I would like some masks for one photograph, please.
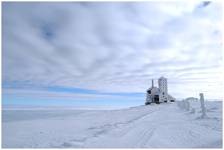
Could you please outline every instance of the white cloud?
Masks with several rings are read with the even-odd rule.
[[[125,2],[103,3],[99,2],[91,3],[84,2],[64,3],[11,3],[3,2],[3,83],[16,84],[28,84],[34,86],[53,86],[72,87],[97,90],[108,92],[144,92],[150,85],[150,79],[159,77],[162,75],[168,77],[170,84],[170,93],[178,93],[181,97],[189,96],[195,91],[206,90],[206,94],[211,97],[215,96],[220,97],[221,95],[220,91],[212,89],[220,89],[221,85],[218,77],[221,72],[218,68],[222,65],[220,64],[221,56],[221,26],[222,22],[221,17],[221,6],[217,3],[213,2],[205,7],[197,7],[201,2],[190,3],[184,2]],[[202,81],[211,82],[211,86],[207,86]],[[202,72],[206,69],[206,73]]]

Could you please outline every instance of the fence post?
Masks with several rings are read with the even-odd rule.
[[[190,103],[187,99],[186,101],[186,110],[189,111],[190,109]]]
[[[198,94],[200,95],[200,100],[201,106],[202,114],[201,118],[203,118],[207,117],[206,112],[205,104],[204,101],[204,97],[203,93]]]

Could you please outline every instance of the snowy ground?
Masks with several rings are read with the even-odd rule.
[[[141,106],[117,110],[88,110],[56,109],[37,109],[33,108],[29,110],[25,109],[3,109],[2,128],[2,147],[5,148],[84,148],[222,148],[222,102],[206,102],[207,111],[209,119],[199,119],[200,113],[199,102],[191,102],[191,105],[196,109],[196,113],[193,114],[185,110],[180,109],[175,101],[175,103],[161,104],[159,105]]]

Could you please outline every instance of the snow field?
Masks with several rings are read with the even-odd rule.
[[[3,148],[222,148],[222,102],[206,102],[205,104],[208,118],[202,119],[200,117],[201,113],[200,103],[197,101],[190,101],[190,110],[183,109],[180,102],[171,103],[155,104],[145,106],[141,106],[117,110],[68,110],[64,109],[52,110],[22,110],[3,110],[2,135],[2,142]],[[195,113],[191,113],[192,108],[195,108]]]

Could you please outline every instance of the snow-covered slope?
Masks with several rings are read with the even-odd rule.
[[[33,147],[37,148],[80,148],[78,147],[87,148],[158,148],[211,148],[213,147],[222,148],[222,102],[206,102],[207,110],[209,119],[198,119],[200,113],[199,102],[192,102],[192,106],[195,106],[196,110],[195,114],[186,111],[179,108],[176,103],[172,103],[156,105],[141,106],[118,110],[68,110],[64,109],[52,110],[12,110],[3,110],[2,135],[2,142],[3,148],[29,148]]]

